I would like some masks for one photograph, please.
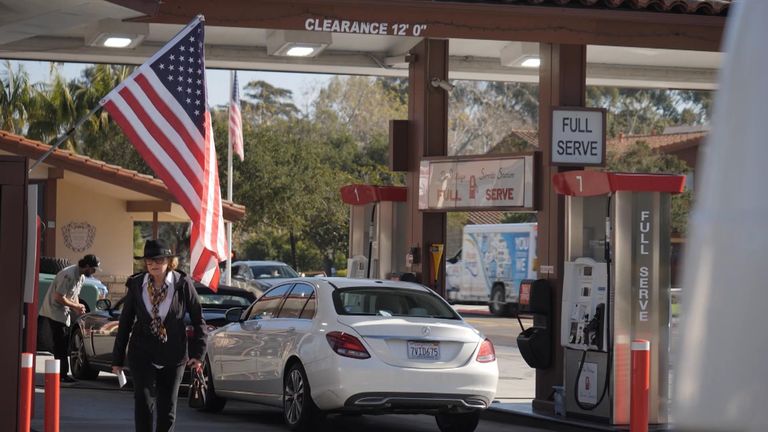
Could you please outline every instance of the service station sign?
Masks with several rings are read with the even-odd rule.
[[[533,209],[533,177],[534,155],[486,159],[474,159],[422,160],[420,168],[419,197],[419,210],[454,210],[504,208]]]
[[[605,110],[574,107],[559,107],[553,109],[552,120],[552,134],[551,165],[596,166],[603,166],[605,162]]]

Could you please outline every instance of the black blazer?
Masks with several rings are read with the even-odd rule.
[[[146,272],[137,273],[126,281],[127,291],[123,304],[117,335],[113,349],[112,364],[116,366],[124,366],[127,347],[129,365],[153,363],[162,366],[178,366],[193,358],[202,361],[206,351],[206,326],[202,314],[202,308],[192,279],[182,272],[174,271],[174,296],[164,322],[168,337],[167,342],[163,343],[151,333],[150,326],[152,318],[144,303],[142,283]],[[190,339],[187,338],[185,316],[188,312],[194,332]]]

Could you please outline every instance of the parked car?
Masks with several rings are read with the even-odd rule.
[[[70,265],[69,260],[62,258],[40,257],[40,270],[38,282],[38,310],[41,306],[44,298],[57,273]],[[97,301],[106,298],[108,294],[108,287],[95,277],[91,276],[86,278],[81,289],[79,297],[80,302],[86,306],[86,313],[95,310]]]
[[[268,291],[249,308],[231,308],[225,315],[231,323],[210,333],[204,372],[208,386],[207,403],[201,410],[214,411],[222,410],[227,399],[244,400],[282,408],[284,421],[291,430],[315,430],[318,417],[325,413],[355,413],[359,414],[406,413],[435,415],[440,431],[471,432],[476,428],[481,411],[489,407],[495,396],[498,378],[498,367],[492,342],[463,320],[449,304],[430,289],[415,283],[392,281],[338,278],[301,278],[282,282]]]
[[[73,376],[79,379],[95,379],[100,371],[111,372],[112,352],[119,322],[123,299],[119,299],[113,306],[109,300],[101,300],[95,310],[79,317],[74,323],[70,341],[70,365]],[[255,301],[256,295],[250,291],[234,287],[220,285],[217,292],[213,292],[210,288],[202,284],[196,283],[195,287],[201,302],[208,332],[226,323],[225,316],[226,310],[232,307],[246,307]],[[192,327],[188,326],[188,331],[192,331]]]
[[[251,261],[236,261],[232,263],[232,284],[244,288],[249,287],[257,290],[260,294],[279,283],[288,279],[302,276],[286,263],[278,261]]]

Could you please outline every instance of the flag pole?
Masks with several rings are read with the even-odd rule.
[[[227,200],[232,202],[233,196],[233,155],[232,140],[230,136],[228,140],[227,165]],[[231,285],[232,253],[232,222],[226,220],[227,242],[227,259],[225,275],[225,281],[227,285]],[[234,72],[231,71],[230,76],[231,84],[234,84]],[[230,110],[232,109],[230,100]]]
[[[103,107],[99,104],[92,109],[85,115],[78,120],[64,135],[60,136],[56,143],[45,153],[32,164],[27,173],[31,173],[33,169],[50,155],[54,151],[67,139],[73,134],[75,130],[79,127],[89,118]]]

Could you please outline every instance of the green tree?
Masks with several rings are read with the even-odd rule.
[[[609,137],[615,137],[621,134],[634,135],[661,134],[666,127],[683,124],[706,124],[710,117],[712,96],[711,92],[686,90],[650,89],[642,89],[589,86],[587,90],[587,106],[606,108],[608,115],[606,131]]]
[[[450,93],[448,127],[448,155],[468,155],[485,154],[489,152],[515,129],[535,129],[538,119],[538,87],[532,84],[511,82],[454,81],[455,89]]]
[[[609,151],[607,157],[607,170],[617,172],[644,173],[685,174],[691,170],[686,163],[675,156],[654,151],[645,141],[638,140],[624,152],[620,153]],[[688,215],[692,204],[692,194],[689,190],[682,194],[673,195],[671,204],[672,210],[672,231],[682,234],[686,232]]]
[[[292,92],[289,90],[275,87],[265,81],[257,80],[248,83],[245,87],[245,93],[242,103],[242,108],[243,116],[255,119],[258,124],[269,124],[278,119],[286,120],[295,117],[299,112],[292,100]]]
[[[30,84],[28,75],[21,65],[18,65],[15,70],[9,60],[5,60],[0,76],[0,126],[4,130],[13,133],[24,133],[27,125],[28,115],[28,106],[33,93],[34,92]]]

